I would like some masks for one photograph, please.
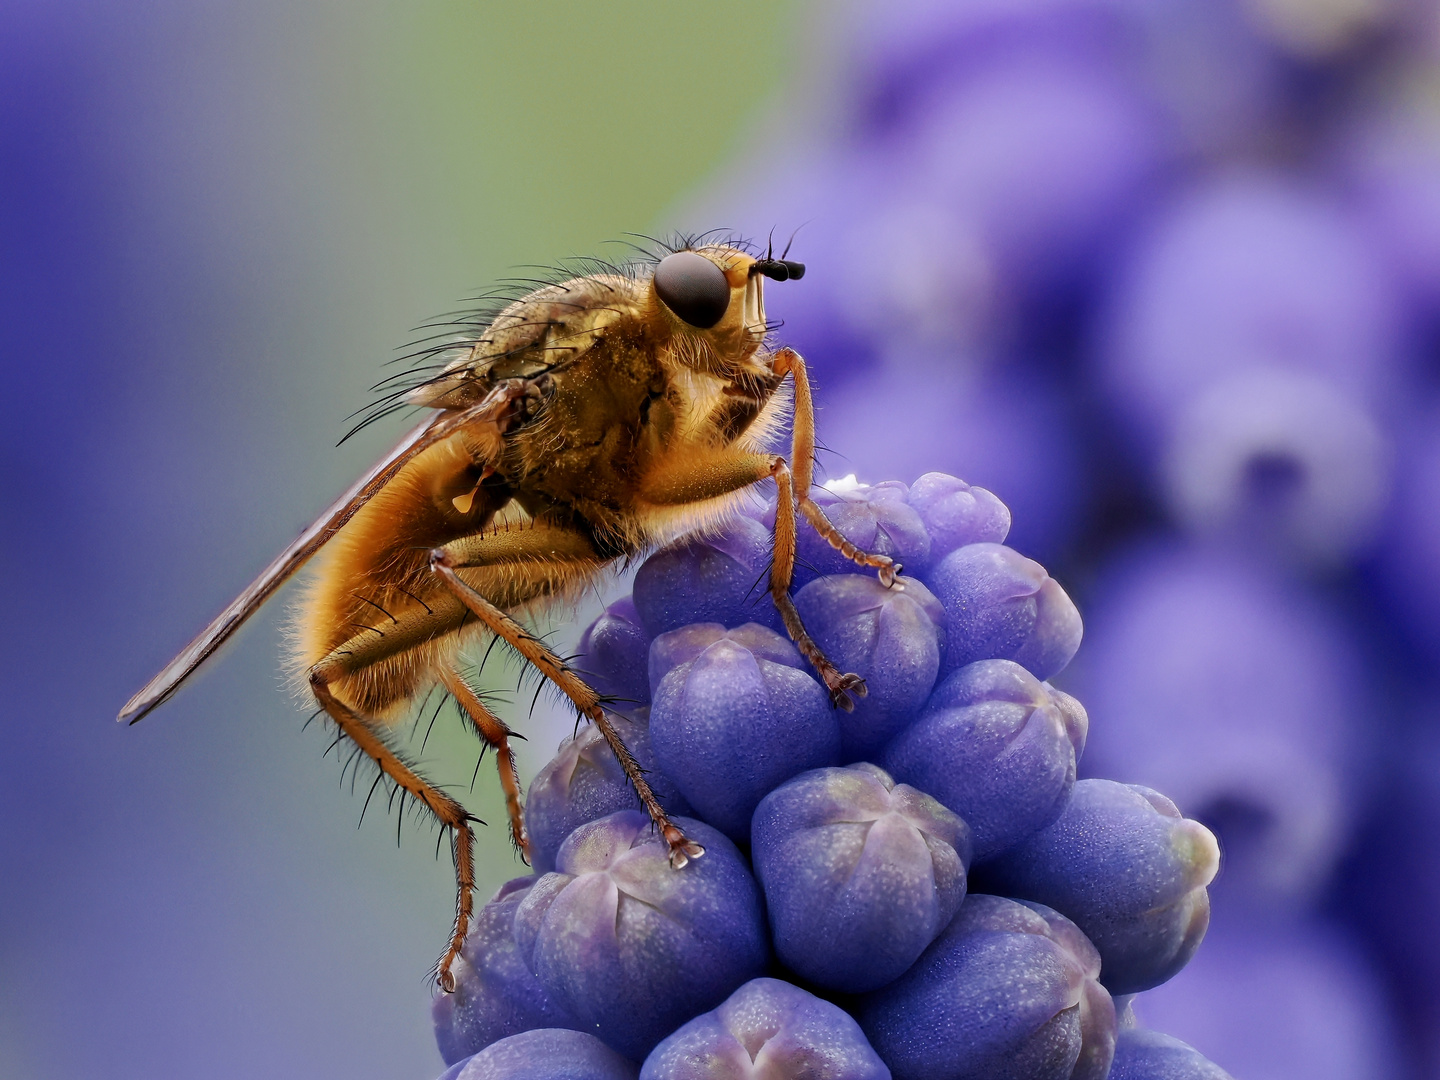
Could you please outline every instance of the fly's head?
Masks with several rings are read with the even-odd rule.
[[[783,281],[803,277],[804,265],[784,258],[759,258],[730,245],[716,244],[671,253],[659,261],[650,284],[650,310],[664,324],[676,346],[675,354],[685,366],[725,377],[742,368],[760,346],[767,331],[764,297],[764,279]]]

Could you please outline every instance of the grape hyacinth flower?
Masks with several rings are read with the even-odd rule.
[[[862,550],[891,557],[913,575],[922,572],[931,562],[931,540],[924,523],[916,510],[908,502],[909,489],[905,484],[892,481],[876,485],[855,485],[835,484],[814,492],[812,496],[843,535]],[[793,586],[799,588],[820,576],[850,573],[854,565],[813,529],[802,528],[797,537],[796,563]]]
[[[762,977],[742,986],[716,1009],[695,1018],[661,1042],[647,1058],[640,1073],[641,1080],[777,1080],[782,1077],[808,1077],[853,1080],[890,1080],[890,1072],[872,1049],[854,1019],[838,1007],[786,982]]]
[[[944,558],[925,579],[946,610],[946,653],[940,674],[944,675],[976,660],[1007,659],[1021,664],[1039,679],[1047,679],[1065,668],[1079,647],[1082,631],[1081,620],[1071,600],[1040,564],[999,543],[979,543],[960,548]]]
[[[828,695],[819,682],[805,670],[799,652],[776,633],[763,631],[762,643],[753,649],[716,626],[694,629],[720,635],[695,656],[664,673],[656,688],[649,724],[656,765],[673,780],[694,811],[738,843],[748,842],[751,817],[757,804],[772,787],[806,769],[840,763],[841,731]],[[652,656],[671,645],[663,636],[652,649]],[[780,654],[782,662],[768,658]]]
[[[1131,994],[1156,986],[1180,971],[1197,949],[1209,923],[1210,909],[1206,888],[1219,869],[1220,852],[1214,836],[1201,824],[1184,818],[1172,802],[1148,788],[1102,780],[1077,781],[1057,820],[985,865],[983,888],[1051,905],[1077,923],[1098,950],[1104,964],[1101,980],[1113,994]]]
[[[453,993],[437,995],[432,1004],[432,1016],[440,1052],[447,1064],[453,1064],[501,1039],[537,1028],[576,1027],[568,1015],[550,999],[519,955],[513,932],[516,910],[536,880],[532,876],[509,881],[479,910],[454,969],[456,988]]]
[[[757,585],[767,573],[770,557],[770,530],[754,517],[736,514],[724,535],[691,541],[663,550],[646,560],[635,576],[632,600],[645,633],[652,638],[667,631],[702,622],[716,622],[728,627],[754,621],[784,631],[779,616]]]
[[[528,788],[525,815],[532,865],[538,874],[555,869],[555,856],[564,840],[579,826],[621,810],[640,809],[640,800],[597,727],[587,726],[562,743],[555,757],[541,769]],[[648,707],[610,714],[612,723],[641,768],[649,774],[652,790],[667,812],[686,815],[692,810],[672,781],[655,768],[648,723]]]
[[[898,981],[863,998],[857,1013],[861,1026],[898,1080],[980,1080],[993,1076],[1049,1080],[1105,1080],[1117,1035],[1113,1000],[1098,980],[1101,958],[1073,923],[1042,905],[972,894],[942,935]]]
[[[954,672],[934,692],[920,717],[888,745],[880,762],[899,779],[929,793],[965,820],[973,833],[977,861],[999,854],[1053,821],[1060,814],[1076,778],[1077,762],[1084,748],[1088,727],[1086,712],[1077,700],[1039,680],[1018,664],[1008,660],[980,660]]]
[[[637,1072],[634,1065],[593,1035],[573,1030],[540,1028],[523,1032],[498,1041],[472,1056],[456,1063],[439,1080],[636,1080]]]
[[[901,588],[887,588],[874,578],[845,572],[818,579],[801,589],[795,598],[797,609],[823,651],[842,671],[855,672],[865,680],[867,692],[850,711],[839,714],[843,762],[872,759],[915,714],[933,689],[944,651],[944,609],[924,585],[910,578],[901,578]]]
[[[771,792],[757,808],[752,829],[752,858],[765,898],[777,954],[786,965],[806,979],[829,989],[855,993],[876,989],[904,973],[949,922],[964,899],[970,851],[969,827],[934,799],[895,780],[871,764],[807,771]]]
[[[1119,1031],[1109,1080],[1233,1080],[1230,1074],[1207,1060],[1187,1044],[1169,1036],[1142,1028],[1130,1028]]]
[[[584,633],[577,649],[576,664],[592,687],[600,693],[623,703],[649,704],[648,657],[651,638],[643,626],[633,598],[628,596],[609,605],[604,612]]]
[[[1010,515],[989,493],[938,473],[913,484],[849,485],[828,501],[856,540],[914,554],[925,575],[882,584],[872,572],[836,562],[797,592],[797,605],[817,642],[872,684],[850,715],[836,709],[795,645],[715,588],[749,588],[766,510],[746,511],[728,532],[660,551],[637,571],[635,598],[612,603],[583,637],[586,660],[610,694],[652,703],[611,713],[658,795],[705,852],[677,869],[598,731],[569,738],[531,786],[526,811],[537,875],[508,884],[478,915],[463,953],[458,993],[435,1004],[437,1040],[459,1075],[536,1080],[643,1075],[648,1080],[796,1075],[993,1080],[1104,1080],[1116,1042],[1116,1009],[1110,995],[1155,985],[1183,965],[1199,944],[1218,855],[1212,835],[1150,789],[1075,777],[1090,725],[1080,702],[1041,680],[1068,664],[1082,633],[1075,606],[1040,566],[1004,545]],[[556,1044],[519,1072],[512,1047]],[[973,874],[1003,896],[969,893]]]
[[[677,817],[676,822],[706,853],[679,872],[671,867],[666,846],[641,811],[623,811],[579,827],[562,845],[556,859],[557,871],[540,877],[516,910],[514,933],[519,950],[546,994],[582,1026],[631,1059],[638,1060],[680,1023],[721,1001],[740,984],[762,973],[769,953],[758,889],[740,853],[718,832],[698,820]]]

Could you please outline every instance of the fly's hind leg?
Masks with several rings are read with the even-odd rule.
[[[472,822],[476,820],[460,803],[434,786],[397,752],[374,726],[336,697],[330,686],[331,681],[355,669],[354,657],[337,650],[316,664],[309,673],[309,683],[317,701],[346,737],[374,762],[381,772],[430,812],[440,824],[451,831],[457,890],[456,915],[450,941],[436,968],[437,982],[446,993],[454,991],[455,982],[451,967],[465,939],[473,909],[474,872]]]
[[[669,818],[644,777],[644,773],[606,715],[600,694],[586,683],[546,645],[457,573],[456,569],[505,566],[503,577],[512,581],[527,574],[546,580],[548,590],[567,578],[580,578],[592,574],[601,562],[592,545],[581,533],[538,523],[523,529],[498,531],[467,538],[431,552],[430,567],[456,597],[484,626],[514,649],[571,700],[582,715],[594,723],[615,756],[669,848],[671,865],[678,869],[704,854],[703,846],[689,839]]]

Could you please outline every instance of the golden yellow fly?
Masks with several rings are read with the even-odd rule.
[[[458,891],[454,929],[436,972],[441,988],[454,989],[450,969],[469,928],[474,880],[471,816],[458,801],[434,787],[394,746],[386,729],[438,683],[454,696],[478,737],[495,750],[514,844],[528,854],[510,730],[458,672],[458,653],[480,634],[502,639],[549,680],[601,731],[668,845],[676,870],[704,851],[669,820],[606,714],[602,698],[511,613],[578,593],[614,562],[718,524],[744,489],[769,478],[779,486],[769,590],[793,641],[822,678],[836,706],[849,709],[865,683],[836,669],[809,636],[790,597],[798,512],[835,547],[891,584],[900,566],[851,546],[809,496],[815,445],[812,398],[803,360],[791,348],[768,349],[763,282],[799,279],[804,265],[728,243],[690,243],[663,255],[546,285],[505,306],[472,340],[437,350],[442,363],[387,400],[438,410],[348,490],[120,712],[119,720],[135,722],[164,700],[322,546],[317,573],[300,609],[294,663],[338,731],[451,833]],[[765,436],[785,421],[785,377],[794,383],[790,461],[764,450]]]

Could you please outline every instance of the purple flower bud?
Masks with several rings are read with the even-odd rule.
[[[946,652],[941,669],[941,677],[967,664],[984,659],[1010,659],[1022,665],[1039,679],[1048,679],[1063,669],[1078,650],[1083,628],[1079,614],[1068,596],[1038,563],[1003,545],[992,543],[972,544],[946,555],[925,580],[946,609]]]
[[[934,685],[944,648],[943,629],[945,613],[938,600],[917,580],[902,577],[897,588],[887,588],[871,576],[844,574],[819,579],[804,587],[794,599],[807,628],[828,657],[843,672],[854,672],[866,679],[867,695],[856,701],[854,712],[837,714],[842,738],[842,761],[869,760],[920,711]]]
[[[908,504],[908,487],[897,480],[879,484],[815,489],[810,495],[844,537],[863,551],[893,558],[912,574],[919,573],[931,563],[931,540],[920,517]],[[837,550],[803,519],[799,524],[794,581],[796,588],[823,576],[854,573],[862,569]]]
[[[871,991],[902,975],[950,921],[964,897],[971,836],[965,823],[929,796],[902,784],[871,764],[806,772],[771,792],[757,808],[752,829],[753,861],[765,895],[777,954],[795,973],[826,988],[848,992]]]
[[[1230,1074],[1207,1060],[1188,1045],[1167,1035],[1141,1028],[1131,1028],[1119,1031],[1109,1080],[1233,1080]]]
[[[640,1060],[664,1035],[700,1012],[715,1006],[742,983],[762,973],[769,955],[759,891],[741,855],[725,837],[700,821],[676,817],[675,823],[706,852],[679,870],[670,867],[667,847],[644,812],[624,811],[577,828],[559,849],[556,872],[542,876],[517,909],[514,930],[517,946],[548,995],[588,1030],[631,1059]]]
[[[1011,516],[1007,507],[991,492],[981,487],[972,486],[957,478],[944,473],[930,472],[920,477],[909,489],[909,504],[918,513],[930,536],[932,564],[958,548],[980,542],[1003,543],[1010,530]]]
[[[872,1049],[855,1021],[843,1010],[792,985],[769,977],[747,982],[716,1009],[695,1018],[661,1042],[647,1058],[640,1073],[642,1080],[773,1080],[807,1077],[841,1080],[890,1080],[890,1073]]]
[[[758,658],[804,671],[808,670],[806,663],[790,640],[773,630],[755,623],[748,623],[727,631],[720,623],[697,623],[661,634],[651,645],[648,663],[649,691],[653,694],[667,674],[677,666],[694,660],[710,646],[723,639],[736,643]]]
[[[752,516],[737,513],[729,522],[724,533],[707,539],[693,539],[657,552],[645,561],[636,574],[632,596],[643,628],[652,637],[693,623],[716,622],[729,627],[755,621],[782,631],[784,627],[765,589],[771,554],[771,532]]]
[[[930,794],[963,818],[973,831],[976,861],[982,861],[1002,852],[1058,817],[1075,781],[1077,761],[1085,746],[1088,718],[1078,701],[1038,680],[1018,664],[1006,659],[975,662],[953,673],[937,688],[922,716],[887,747],[881,761],[897,778]]]
[[[647,661],[650,639],[643,626],[632,598],[627,596],[609,605],[604,612],[584,633],[577,648],[575,666],[592,687],[602,694],[626,703],[649,704]]]
[[[1083,780],[1076,783],[1058,820],[976,870],[976,884],[990,890],[1047,904],[1069,916],[1094,944],[1104,961],[1102,982],[1113,994],[1135,993],[1161,984],[1185,966],[1198,947],[1210,920],[1207,886],[1218,871],[1220,854],[1215,838],[1201,823],[1185,819],[1171,801],[1147,788],[1102,780]]]
[[[637,1068],[593,1035],[584,1032],[561,1029],[536,1029],[503,1039],[454,1066],[443,1075],[439,1080],[636,1080]]]
[[[781,782],[807,769],[839,764],[841,740],[835,712],[823,687],[805,671],[761,657],[727,635],[704,648],[696,657],[671,669],[658,684],[651,713],[650,732],[657,765],[676,785],[698,815],[739,843],[748,841],[751,815],[762,797]],[[662,639],[656,646],[669,647]]]
[[[514,913],[537,879],[527,876],[509,881],[479,910],[452,971],[457,980],[454,993],[437,995],[432,1002],[432,1014],[438,1046],[446,1064],[454,1064],[501,1039],[536,1028],[575,1027],[575,1023],[546,994],[520,956],[513,935]]]
[[[525,821],[530,842],[532,865],[538,875],[555,869],[554,856],[565,839],[578,826],[621,810],[642,808],[637,793],[598,728],[588,723],[574,736],[562,742],[556,756],[537,773],[526,794]],[[611,711],[606,714],[637,761],[662,806],[672,814],[688,814],[691,809],[672,781],[655,768],[648,726],[649,708],[641,708],[624,715]]]
[[[1076,926],[1058,914],[1040,905],[972,893],[947,928],[901,979],[862,998],[857,1014],[860,1025],[897,1080],[982,1080],[999,1076],[1041,1080],[1104,1080],[1110,1066],[1117,1029],[1112,999],[1098,981],[1100,957]]]

